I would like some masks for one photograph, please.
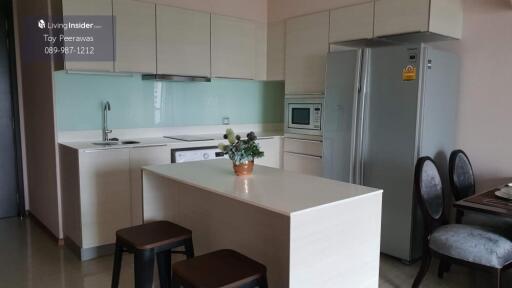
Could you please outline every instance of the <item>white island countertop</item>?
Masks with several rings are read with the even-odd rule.
[[[288,216],[300,212],[367,195],[375,193],[382,193],[383,190],[340,182],[318,177],[289,172],[279,169],[255,165],[253,175],[238,177],[234,175],[231,161],[224,159],[184,163],[179,164],[147,166],[143,170],[199,188],[244,202],[275,212]]]
[[[312,287],[333,288],[346,287],[377,288],[379,281],[380,237],[382,202],[382,190],[350,184],[263,166],[255,165],[253,175],[239,177],[234,175],[231,160],[215,160],[143,167],[143,213],[145,222],[167,220],[192,230],[194,234],[194,249],[200,254],[226,248],[233,249],[265,265],[270,287],[285,288],[308,288]]]

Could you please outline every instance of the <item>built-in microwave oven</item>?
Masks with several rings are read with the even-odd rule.
[[[294,98],[285,98],[285,133],[309,135],[322,135],[322,118],[323,98]]]

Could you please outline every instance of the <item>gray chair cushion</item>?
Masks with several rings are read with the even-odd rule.
[[[487,229],[497,233],[511,240],[512,240],[512,218],[501,217],[493,215],[470,211],[464,211],[463,224],[476,226],[480,226]]]
[[[435,251],[444,255],[474,263],[497,268],[501,268],[508,263],[512,261],[512,242],[506,238],[498,234],[481,227],[457,224],[440,226],[431,236],[429,243],[430,248]]]

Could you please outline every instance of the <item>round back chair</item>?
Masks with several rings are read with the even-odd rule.
[[[421,157],[417,162],[415,169],[414,190],[419,203],[420,208],[422,212],[425,226],[425,232],[429,235],[438,227],[445,224],[444,217],[444,202],[442,181],[437,167],[434,161],[431,157]]]
[[[449,160],[449,177],[450,183],[455,200],[458,201],[475,194],[475,181],[472,166],[470,161],[464,151],[460,150],[456,150],[451,153]]]

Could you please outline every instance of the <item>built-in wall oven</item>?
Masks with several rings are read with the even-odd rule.
[[[285,134],[309,135],[320,136],[322,135],[323,103],[323,98],[315,97],[317,98],[309,97],[304,98],[298,97],[285,98]]]

